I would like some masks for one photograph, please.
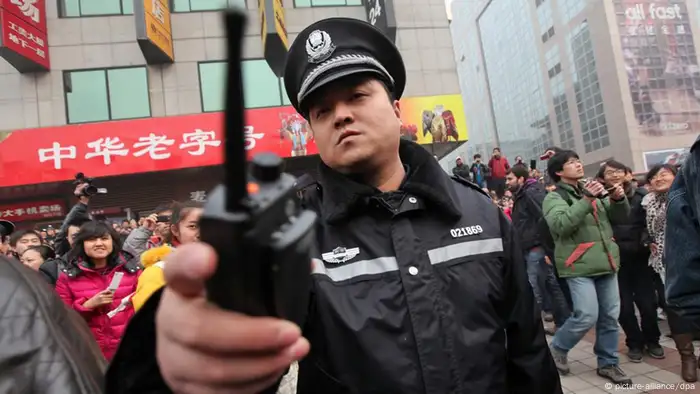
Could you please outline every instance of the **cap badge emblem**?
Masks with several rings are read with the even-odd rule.
[[[328,59],[333,53],[336,47],[333,43],[330,36],[327,32],[320,30],[315,30],[308,36],[306,43],[306,51],[308,55],[308,61],[311,63],[319,63]]]

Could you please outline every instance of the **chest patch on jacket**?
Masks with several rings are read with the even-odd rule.
[[[322,259],[328,263],[339,264],[346,262],[356,257],[360,253],[360,249],[357,247],[353,248],[337,247],[330,252],[324,253],[322,255]]]

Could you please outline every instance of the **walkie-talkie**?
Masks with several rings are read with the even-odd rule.
[[[289,320],[301,326],[306,315],[311,277],[311,254],[315,241],[315,224],[317,216],[314,212],[302,209],[294,187],[295,178],[283,172],[283,163],[281,158],[271,153],[258,154],[247,164],[244,135],[244,102],[242,78],[241,56],[246,17],[240,10],[228,10],[225,15],[228,38],[228,74],[225,121],[225,183],[216,187],[209,196],[200,220],[202,240],[216,248],[219,260],[216,271],[206,285],[208,299],[222,308],[253,316],[274,316]]]

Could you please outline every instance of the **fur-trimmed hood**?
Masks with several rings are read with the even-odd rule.
[[[150,267],[160,261],[163,261],[167,255],[168,255],[175,249],[170,245],[164,245],[158,247],[152,248],[148,250],[141,254],[141,264],[146,268]]]

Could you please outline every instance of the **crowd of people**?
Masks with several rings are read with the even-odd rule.
[[[201,211],[201,203],[191,201],[166,203],[156,208],[152,215],[136,220],[124,220],[123,224],[97,220],[90,217],[88,206],[90,198],[81,192],[88,185],[84,183],[77,186],[74,192],[78,201],[68,214],[58,232],[27,230],[14,230],[14,225],[6,221],[0,223],[6,234],[3,253],[17,260],[42,276],[64,302],[83,317],[87,323],[106,360],[111,360],[127,324],[134,312],[152,293],[164,284],[162,269],[165,256],[177,246],[199,240],[198,221]]]
[[[0,221],[2,262],[0,266],[0,299],[6,299],[0,320],[11,328],[0,330],[1,386],[11,392],[107,394],[163,392],[192,393],[376,394],[405,393],[562,394],[560,374],[569,374],[568,354],[590,329],[595,329],[596,374],[618,385],[633,383],[622,368],[618,347],[620,325],[625,333],[629,361],[666,357],[660,344],[657,307],[664,308],[681,361],[683,380],[696,382],[698,365],[692,342],[700,320],[700,275],[695,265],[700,258],[698,220],[697,145],[683,166],[655,165],[646,175],[646,189],[638,187],[625,164],[607,160],[593,178],[585,177],[583,164],[575,151],[553,148],[546,151],[548,185],[518,157],[512,167],[498,148],[485,166],[477,154],[469,169],[459,160],[453,176],[446,174],[426,149],[414,142],[401,139],[400,100],[407,76],[399,51],[387,37],[368,23],[346,18],[329,18],[314,23],[300,32],[290,48],[284,72],[285,90],[296,111],[309,121],[322,160],[317,178],[298,183],[299,206],[317,213],[309,286],[298,289],[306,297],[291,297],[275,281],[278,265],[250,280],[274,293],[274,305],[294,305],[306,312],[299,325],[277,316],[252,316],[226,310],[207,299],[206,282],[217,273],[218,253],[199,239],[200,203],[175,203],[155,208],[141,223],[113,224],[90,217],[84,182],[74,189],[76,203],[53,238],[53,249],[35,230],[16,230],[11,222]],[[267,261],[236,262],[268,268]],[[485,189],[495,192],[495,204]]]
[[[568,373],[566,354],[590,328],[596,327],[598,356],[607,364],[616,366],[617,324],[621,326],[626,336],[627,356],[631,362],[641,362],[643,357],[664,358],[658,321],[665,319],[666,302],[664,292],[665,265],[663,260],[667,208],[669,201],[669,192],[681,164],[656,164],[648,171],[641,182],[633,176],[631,168],[613,159],[602,163],[594,178],[584,178],[582,165],[576,152],[552,148],[542,156],[547,160],[548,183],[537,169],[526,167],[520,159],[513,167],[507,168],[504,193],[484,187],[493,200],[513,222],[521,237],[529,279],[537,302],[543,311],[546,333],[553,336],[552,353],[561,373]],[[672,314],[670,321],[671,333],[683,361],[682,376],[688,383],[697,381],[697,362],[693,355],[693,337]],[[477,153],[468,172],[461,158],[457,158],[453,173],[483,186],[491,173],[493,158],[486,167]],[[626,379],[622,369],[617,367],[603,372],[618,382]],[[594,204],[593,213],[576,207],[576,201]],[[621,206],[613,202],[626,200],[626,211],[621,213]],[[494,148],[494,158],[501,150]]]

